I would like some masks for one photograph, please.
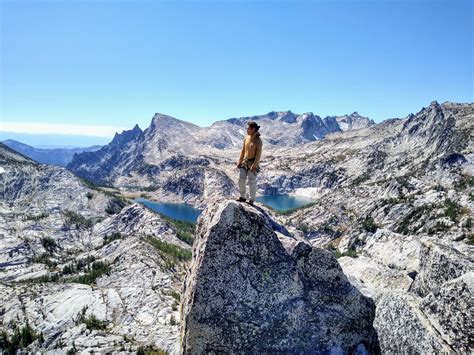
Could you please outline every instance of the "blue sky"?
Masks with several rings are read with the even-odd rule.
[[[205,126],[221,119],[266,113],[273,110],[291,110],[298,113],[311,111],[322,116],[358,112],[377,121],[393,117],[405,117],[433,101],[473,102],[473,7],[471,1],[382,1],[127,1],[58,1],[1,0],[1,119],[3,127],[44,131],[55,126],[59,132],[102,135],[138,124],[145,129],[156,111]]]

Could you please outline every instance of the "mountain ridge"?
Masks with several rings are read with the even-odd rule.
[[[8,139],[1,142],[4,144],[18,152],[25,155],[39,163],[56,165],[65,167],[73,158],[74,154],[83,152],[99,150],[101,146],[97,145],[80,148],[37,148],[19,141],[11,139]]]
[[[244,122],[251,117],[218,121],[207,128],[201,128],[193,124],[186,124],[167,115],[155,114],[150,126],[140,133],[136,127],[132,131],[137,133],[136,140],[122,139],[123,143],[114,148],[112,143],[95,152],[76,154],[68,167],[71,171],[98,184],[124,185],[149,187],[162,184],[161,179],[167,178],[159,173],[157,167],[176,156],[182,155],[207,160],[211,166],[213,160],[226,160],[228,154],[238,155],[245,132]],[[447,103],[433,104],[413,115],[409,115],[404,119],[392,119],[359,127],[351,117],[362,117],[357,112],[344,116],[328,116],[325,123],[318,115],[306,114],[297,116],[290,112],[273,112],[259,117],[261,122],[267,122],[269,126],[261,125],[262,137],[265,147],[264,154],[294,149],[304,151],[324,138],[328,142],[332,139],[345,139],[365,133],[369,139],[373,139],[384,130],[398,136],[410,133],[399,124],[409,125],[414,116],[418,117],[439,107],[464,107],[463,104]],[[152,124],[157,121],[163,121],[167,130],[158,130]],[[116,135],[115,140],[120,140],[121,135],[127,135],[128,130]],[[338,125],[338,120],[346,125],[344,131]],[[280,127],[274,126],[278,120]],[[289,130],[287,126],[294,127]],[[369,132],[373,132],[371,138]]]

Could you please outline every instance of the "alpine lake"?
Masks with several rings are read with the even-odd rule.
[[[195,223],[202,211],[191,206],[185,203],[180,203],[158,202],[148,200],[144,198],[138,198],[134,201],[141,203],[155,212],[162,214],[170,218],[180,221]],[[276,211],[282,213],[302,207],[315,202],[315,200],[308,197],[284,195],[264,195],[256,197],[256,200]]]

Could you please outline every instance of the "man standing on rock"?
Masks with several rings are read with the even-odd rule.
[[[236,198],[237,201],[244,202],[246,201],[246,181],[248,176],[250,195],[248,203],[252,205],[256,198],[256,176],[260,169],[259,164],[262,152],[263,143],[260,137],[260,133],[258,131],[260,127],[255,121],[249,121],[247,128],[247,135],[244,139],[243,145],[237,165],[237,168],[240,168],[239,179],[239,185],[240,197]]]

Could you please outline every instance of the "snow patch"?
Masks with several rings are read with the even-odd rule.
[[[322,194],[321,189],[318,187],[308,187],[306,188],[299,188],[295,189],[293,194],[296,196],[312,198],[313,199],[321,198],[320,197]]]

